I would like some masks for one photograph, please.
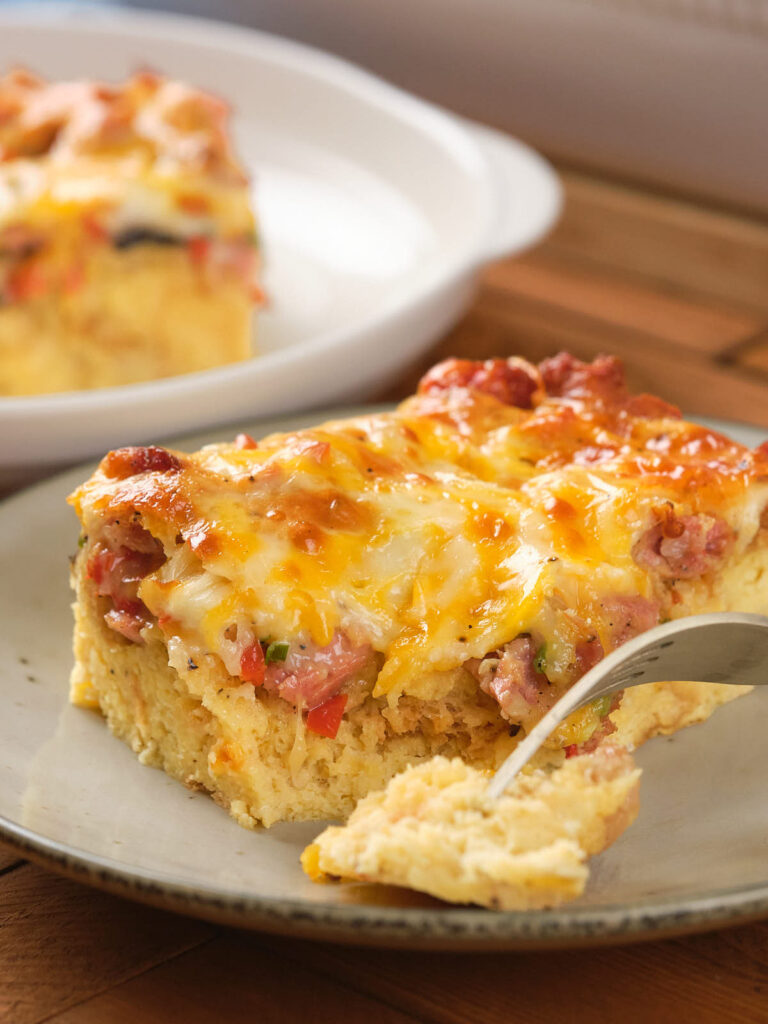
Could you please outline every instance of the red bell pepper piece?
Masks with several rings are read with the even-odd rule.
[[[328,738],[335,739],[344,713],[348,698],[347,694],[336,694],[321,704],[311,709],[308,714],[307,721],[307,728],[314,733]]]
[[[260,643],[256,642],[244,650],[241,656],[240,667],[240,675],[243,680],[251,683],[255,686],[259,686],[263,684],[265,676],[265,661],[263,649]]]

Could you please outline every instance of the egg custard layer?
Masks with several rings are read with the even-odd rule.
[[[117,86],[86,82],[49,84],[21,70],[0,78],[0,395],[21,395],[117,385],[203,369],[250,356],[251,316],[256,299],[257,245],[247,179],[233,154],[228,137],[228,110],[222,101],[177,82],[144,72]]]
[[[358,805],[345,825],[327,828],[301,856],[304,869],[316,882],[336,879],[375,882],[412,888],[451,902],[480,904],[495,909],[521,910],[555,906],[581,895],[588,879],[587,858],[604,850],[636,818],[640,772],[625,749],[605,745],[592,753],[570,759],[556,771],[537,770],[517,777],[499,800],[487,796],[488,776],[460,760],[437,757],[394,776],[385,791],[368,794]]]
[[[215,796],[243,825],[346,815],[367,792],[382,789],[396,772],[440,754],[479,769],[493,769],[566,689],[610,650],[662,620],[715,609],[768,612],[768,449],[750,450],[711,430],[683,421],[677,410],[655,397],[627,394],[619,362],[605,356],[588,365],[563,354],[535,367],[519,359],[441,363],[399,409],[255,441],[246,435],[189,455],[155,447],[118,449],[71,497],[84,531],[72,575],[77,592],[73,702],[102,709],[111,727],[148,762]],[[601,700],[570,717],[553,736],[542,758],[554,765],[599,749],[607,738],[630,745],[705,717],[735,689],[679,684],[630,691],[626,705]]]

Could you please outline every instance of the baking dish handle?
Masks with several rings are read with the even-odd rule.
[[[560,181],[550,164],[525,144],[499,131],[474,123],[467,123],[467,127],[478,145],[489,167],[494,187],[497,212],[487,237],[480,248],[479,261],[485,263],[523,251],[538,242],[555,224],[561,211],[563,199]]]

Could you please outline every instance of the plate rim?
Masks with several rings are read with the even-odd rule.
[[[40,836],[0,815],[0,839],[58,874],[134,900],[192,916],[254,930],[315,940],[393,948],[446,949],[461,951],[503,949],[558,949],[648,941],[754,921],[768,916],[768,881],[740,889],[729,888],[688,899],[681,905],[674,896],[623,906],[570,907],[531,911],[498,911],[470,906],[400,907],[347,903],[314,904],[300,899],[289,900],[244,892],[225,894],[213,887],[182,883],[167,875],[124,865],[99,855],[85,854],[76,847]]]
[[[460,951],[559,949],[656,940],[688,933],[741,924],[768,917],[768,881],[715,890],[688,897],[671,895],[624,904],[566,905],[557,908],[531,911],[499,911],[470,906],[398,907],[348,902],[317,904],[301,899],[284,899],[175,879],[172,875],[130,865],[45,836],[0,814],[0,838],[19,852],[59,874],[141,902],[228,925],[316,940],[394,948],[449,949]],[[380,404],[298,412],[177,437],[171,443],[182,447],[211,442],[215,436],[243,429],[249,432],[291,430],[291,423],[308,418],[319,421],[382,411],[393,406]],[[93,470],[94,461],[90,459],[0,500],[0,517],[18,501],[31,498],[40,491],[51,490]],[[742,422],[694,416],[692,420],[725,432],[734,428],[758,435],[766,429]]]

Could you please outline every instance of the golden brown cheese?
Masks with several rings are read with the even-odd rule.
[[[550,702],[601,655],[659,619],[728,607],[768,611],[768,595],[757,581],[748,594],[741,585],[744,560],[765,549],[764,510],[768,501],[768,457],[765,448],[752,451],[710,430],[683,421],[675,410],[656,399],[628,396],[611,359],[588,366],[559,356],[538,370],[514,359],[505,363],[509,374],[530,376],[529,409],[506,403],[481,385],[428,377],[420,392],[395,411],[267,438],[256,446],[214,445],[191,455],[175,453],[170,464],[140,471],[124,453],[113,453],[72,499],[87,533],[97,534],[103,523],[131,515],[163,543],[167,561],[141,581],[139,595],[151,614],[193,652],[215,652],[236,676],[243,647],[262,638],[327,647],[338,634],[371,647],[380,661],[374,695],[387,695],[391,705],[463,666],[475,672],[487,692],[493,692],[492,672],[509,644],[536,644],[536,675]],[[585,728],[561,734],[562,745],[578,744],[595,729],[594,711]],[[530,722],[505,704],[498,698],[510,721]],[[541,702],[531,696],[531,717],[541,712]]]

